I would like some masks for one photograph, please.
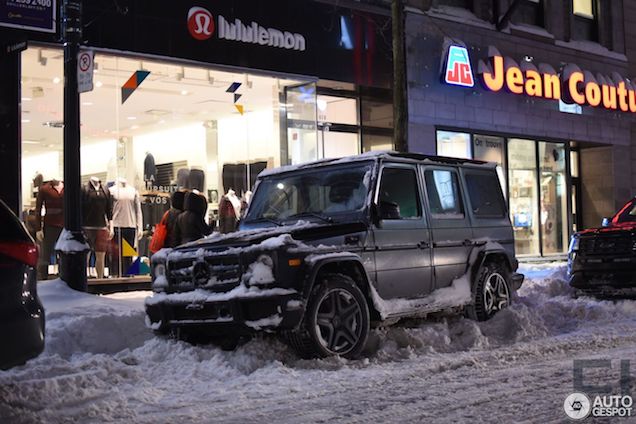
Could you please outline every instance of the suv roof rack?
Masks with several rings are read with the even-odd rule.
[[[467,164],[483,165],[489,162],[479,160],[471,159],[466,159],[431,155],[427,155],[418,153],[402,152],[390,151],[385,153],[389,156],[417,160],[428,160],[441,163],[448,164]]]

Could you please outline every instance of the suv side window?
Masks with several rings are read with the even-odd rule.
[[[466,172],[465,177],[466,185],[473,213],[477,217],[495,217],[500,218],[506,215],[506,209],[503,200],[498,179],[494,173],[476,172]]]
[[[465,219],[464,211],[459,186],[457,173],[450,170],[444,170],[434,169],[425,171],[425,178],[430,210],[433,218],[438,219]]]
[[[414,169],[395,168],[384,168],[382,174],[378,199],[381,210],[389,206],[393,206],[393,213],[383,217],[383,219],[404,219],[421,217],[422,213],[416,174]]]

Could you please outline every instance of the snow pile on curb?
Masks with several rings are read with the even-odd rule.
[[[64,281],[58,280],[40,283],[37,288],[45,307],[46,321],[46,341],[44,355],[58,355],[64,358],[70,358],[73,354],[92,353],[116,353],[127,348],[140,346],[153,335],[146,328],[144,323],[145,311],[139,305],[142,294],[136,299],[114,299],[78,292],[69,288]]]

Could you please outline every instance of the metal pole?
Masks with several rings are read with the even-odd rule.
[[[80,200],[81,190],[80,163],[80,116],[77,67],[77,58],[82,37],[82,0],[64,0],[62,7],[62,34],[64,45],[64,74],[65,78],[64,91],[64,179],[65,183],[64,204],[64,222],[65,230],[70,234],[75,246],[87,245],[81,226],[81,209]],[[59,251],[60,257],[60,276],[71,288],[81,291],[87,291],[86,260],[87,251],[75,248],[63,248]]]

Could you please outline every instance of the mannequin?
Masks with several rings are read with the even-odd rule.
[[[113,274],[119,276],[123,275],[132,263],[132,258],[128,257],[121,257],[123,244],[121,240],[125,240],[132,247],[136,248],[138,240],[142,237],[143,223],[141,206],[139,194],[135,188],[126,182],[126,178],[118,177],[114,186],[110,190],[113,201],[112,219],[114,230],[114,236],[118,245],[118,254],[113,257],[114,267]]]
[[[154,157],[150,152],[146,151],[145,153],[144,166],[144,182],[153,182],[156,180],[157,170]]]
[[[222,196],[219,206],[219,229],[221,233],[225,234],[236,230],[241,211],[241,202],[232,188],[230,188],[226,194],[227,195]]]
[[[112,219],[112,199],[108,188],[102,185],[100,179],[93,176],[82,188],[82,201],[83,227],[87,237],[91,249],[95,254],[95,273],[98,278],[104,278],[104,273],[105,256],[108,245],[108,240],[112,238],[114,233]],[[86,260],[90,263],[90,254]]]
[[[64,204],[63,200],[64,190],[64,186],[62,181],[55,179],[41,184],[37,197],[35,214],[37,231],[43,231],[42,251],[38,265],[38,279],[48,279],[48,268],[51,263],[51,257],[54,251],[54,247],[64,226]],[[42,223],[42,216],[44,222]]]

